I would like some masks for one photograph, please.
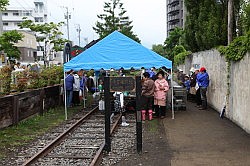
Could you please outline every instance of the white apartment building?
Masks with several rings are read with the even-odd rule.
[[[47,22],[48,20],[48,15],[47,0],[35,0],[31,3],[23,3],[17,0],[10,0],[10,4],[7,8],[7,10],[2,12],[3,31],[15,30],[28,31],[29,33],[29,38],[35,39],[30,36],[31,34],[30,29],[20,29],[18,25],[23,21],[23,17],[25,17],[29,20],[31,20],[38,24],[42,24]],[[37,51],[36,49],[33,55],[34,55],[34,60],[32,61],[36,60],[43,64],[44,58],[44,56],[46,61],[52,61],[56,59],[60,60],[60,62],[62,62],[61,60],[60,53],[57,53],[57,56],[53,51],[52,53],[49,47],[48,47],[46,51],[46,55],[44,55],[45,46],[44,42],[37,42]],[[22,55],[21,54],[22,59],[29,59],[31,62],[30,53],[28,54]],[[41,34],[33,34],[34,36],[38,36]],[[23,50],[25,46],[23,44],[22,46],[22,50]],[[28,45],[25,47],[29,48],[32,46]],[[26,52],[22,51],[21,50],[22,54]],[[28,42],[26,43],[32,43],[32,41]],[[28,58],[24,56],[29,56],[29,58]]]
[[[21,29],[17,26],[22,22],[23,22],[23,17],[27,17],[27,19],[29,19],[33,21],[35,21],[34,17],[32,16],[33,12],[34,9],[29,7],[24,8],[20,7],[9,6],[8,8],[7,6],[7,10],[2,12],[3,32],[4,31],[14,30],[18,30]]]
[[[47,1],[48,0],[34,0],[34,6],[35,6],[33,15],[35,20],[35,23],[40,24],[46,23],[48,20],[47,2]],[[37,44],[37,60],[39,61],[43,61],[44,59],[44,54],[43,56],[44,52],[45,46],[44,42],[40,42],[38,43]],[[37,35],[39,35],[38,33]],[[47,60],[49,60],[48,58]]]

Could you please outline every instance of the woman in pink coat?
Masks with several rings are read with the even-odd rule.
[[[166,105],[167,91],[169,90],[169,86],[167,81],[166,81],[164,77],[164,73],[165,72],[161,71],[157,73],[157,75],[158,79],[155,82],[154,102],[155,107],[155,116],[158,117],[164,118],[166,113]]]

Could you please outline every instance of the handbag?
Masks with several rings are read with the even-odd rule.
[[[191,87],[190,90],[190,94],[191,94],[195,95],[197,91],[195,87]]]

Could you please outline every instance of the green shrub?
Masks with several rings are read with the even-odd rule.
[[[184,52],[182,52],[178,54],[174,57],[174,62],[175,66],[177,66],[184,63],[185,62],[185,58],[193,52],[187,51]]]
[[[220,46],[218,49],[221,54],[225,56],[227,61],[233,61],[235,62],[240,60],[243,59],[247,52],[250,51],[250,31],[248,31],[248,32],[245,36],[241,36],[235,39],[231,42],[229,46]]]
[[[10,66],[4,66],[0,71],[0,95],[2,95],[9,94],[11,90],[11,72],[12,70]]]

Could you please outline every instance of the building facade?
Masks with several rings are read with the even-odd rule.
[[[48,18],[47,9],[47,0],[34,0],[32,3],[28,4],[24,3],[24,4],[18,1],[10,0],[10,4],[7,8],[7,10],[2,12],[3,31],[16,30],[26,31],[29,35],[24,34],[25,38],[25,39],[22,40],[29,40],[33,39],[37,36],[39,36],[39,34],[32,33],[29,29],[20,29],[18,25],[22,22],[23,22],[23,17],[25,17],[29,20],[31,20],[38,24],[42,24],[47,22]],[[45,46],[44,42],[39,42],[33,41],[36,42],[31,45],[31,43],[30,42],[26,42],[22,43],[22,48],[18,43],[17,45],[22,54],[21,57],[20,61],[26,61],[26,59],[29,63],[31,60],[31,55],[33,55],[34,56],[32,61],[43,61],[44,59],[44,50]],[[36,44],[36,48],[34,53],[32,54],[27,52],[34,50],[34,44]],[[30,36],[33,35],[33,37]]]
[[[3,11],[2,13],[3,31],[15,30],[19,30],[20,29],[18,25],[22,22],[23,22],[23,17],[25,17],[30,20],[34,21],[34,17],[32,16],[33,12],[34,9],[29,7],[24,8],[20,7],[8,6],[6,11]]]
[[[35,23],[40,24],[42,24],[47,23],[48,19],[47,2],[47,0],[34,0],[34,6],[35,4],[34,12],[33,16],[34,16]],[[43,42],[38,42],[37,45],[37,61],[44,61],[44,57],[45,43]],[[37,34],[38,36],[42,37],[41,35]]]
[[[31,63],[34,62],[35,59],[37,59],[37,44],[36,39],[33,33],[25,31],[18,31],[21,32],[23,34],[24,38],[16,44],[21,53],[20,60],[22,62],[27,62]]]
[[[167,37],[169,36],[169,32],[173,30],[177,27],[183,28],[184,29],[185,20],[186,12],[185,6],[184,4],[184,0],[166,0],[167,18]]]

